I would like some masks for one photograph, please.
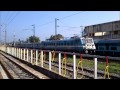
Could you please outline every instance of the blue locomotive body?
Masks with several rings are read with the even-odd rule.
[[[98,40],[100,41],[95,41],[96,49],[96,54],[100,55],[104,55],[115,56],[119,56],[120,54],[120,40]]]
[[[55,40],[43,41],[40,43],[36,43],[32,44],[31,42],[31,44],[25,43],[20,45],[16,45],[16,47],[27,48],[34,48],[39,49],[52,50],[63,51],[67,51],[80,52],[87,53],[95,51],[96,48],[94,42],[92,38],[85,38],[81,37],[83,38],[78,37],[77,38],[73,38],[64,40]]]
[[[49,41],[45,41],[41,43],[43,45],[43,49],[51,49],[58,50],[61,51],[59,50],[64,51],[72,51],[79,52],[83,52],[87,51],[85,52],[89,51],[87,52],[95,50],[95,46],[92,38],[72,38],[74,39],[62,40],[57,40]]]

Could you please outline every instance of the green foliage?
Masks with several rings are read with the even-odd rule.
[[[33,36],[29,36],[31,37],[27,38],[26,42],[35,43],[36,42],[40,42],[40,41],[39,37]]]
[[[58,35],[51,35],[49,39],[47,40],[58,40],[63,39],[63,36],[60,34],[56,34]]]
[[[118,74],[120,75],[120,63],[118,62],[110,62],[108,63],[109,69],[109,73],[113,73]],[[94,69],[94,61],[93,60],[83,59],[82,60],[83,69],[85,68],[83,67]],[[103,62],[99,61],[98,60],[97,65],[98,70],[106,71],[105,70],[106,66],[106,62]],[[72,64],[73,62],[73,58],[71,57],[67,57],[67,64],[70,63]],[[78,58],[76,58],[76,65],[77,65],[80,59]]]

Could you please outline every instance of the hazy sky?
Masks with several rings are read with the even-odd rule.
[[[74,35],[75,34],[80,35],[81,31],[81,27],[79,26],[83,26],[83,27],[96,24],[108,22],[119,20],[120,20],[120,12],[118,11],[0,11],[2,13],[0,13],[1,15],[0,22],[2,26],[1,27],[1,40],[4,41],[5,39],[5,34],[4,30],[5,26],[6,23],[7,37],[7,42],[10,42],[14,40],[13,35],[15,35],[15,40],[21,39],[22,40],[27,40],[25,39],[32,35],[33,35],[33,30],[32,32],[33,26],[31,25],[35,24],[35,35],[39,37],[42,41],[50,37],[50,36],[55,34],[55,18],[58,18],[57,24],[59,27],[57,28],[57,32],[58,34],[62,34],[65,37],[70,37]]]

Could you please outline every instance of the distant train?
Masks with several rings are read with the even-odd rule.
[[[15,47],[26,48],[33,48],[37,49],[50,50],[65,51],[69,51],[83,53],[94,53],[96,48],[94,42],[92,38],[77,37],[76,38],[72,38],[64,40],[55,40],[43,41],[40,43],[35,43],[31,44],[33,43],[28,43],[16,44]]]
[[[96,54],[99,55],[104,55],[113,56],[120,57],[120,40],[95,40],[97,41],[93,41],[95,42],[96,50]]]

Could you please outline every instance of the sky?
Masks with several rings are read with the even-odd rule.
[[[82,27],[84,28],[86,26],[97,24],[114,21],[120,20],[120,11],[0,11],[0,32],[0,41],[4,42],[5,40],[5,25],[6,27],[6,41],[8,42],[12,42],[13,40],[17,41],[18,39],[25,40],[30,36],[34,35],[33,34],[33,26],[31,25],[35,24],[35,36],[39,37],[41,41],[43,41],[50,37],[51,35],[55,35],[55,18],[57,18],[57,34],[60,34],[64,36],[65,37],[70,37],[76,35],[81,35]]]

